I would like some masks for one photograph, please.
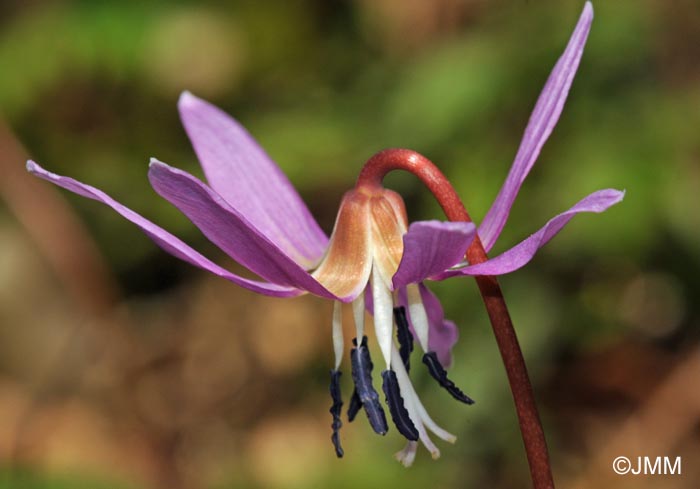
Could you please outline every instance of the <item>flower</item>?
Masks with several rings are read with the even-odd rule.
[[[308,292],[334,301],[332,328],[335,362],[331,375],[333,440],[338,457],[343,454],[338,435],[342,403],[339,385],[341,359],[344,351],[340,303],[352,303],[357,335],[350,355],[355,388],[347,410],[350,421],[363,407],[374,430],[383,435],[388,429],[385,414],[372,383],[372,365],[364,331],[364,312],[367,307],[374,315],[374,328],[384,364],[382,386],[394,425],[410,441],[396,457],[407,466],[413,462],[419,439],[436,459],[440,453],[427,434],[428,429],[450,443],[456,438],[438,426],[423,407],[408,377],[414,336],[424,353],[423,360],[432,376],[455,398],[467,404],[473,403],[447,377],[443,366],[451,363],[450,351],[458,335],[455,324],[446,320],[438,299],[421,283],[428,278],[439,280],[459,275],[499,275],[520,268],[578,212],[601,212],[622,199],[623,193],[612,189],[595,192],[548,222],[542,229],[511,249],[486,262],[473,265],[460,262],[477,231],[472,223],[427,221],[408,224],[402,197],[380,185],[360,184],[344,195],[330,240],[320,228],[288,179],[241,125],[219,109],[185,91],[178,102],[181,118],[203,169],[208,185],[187,173],[152,158],[147,176],[156,192],[180,210],[220,249],[262,279],[247,279],[222,268],[167,231],[111,198],[100,190],[70,178],[50,173],[31,160],[27,164],[28,172],[85,197],[102,202],[133,223],[165,251],[189,263],[253,291],[270,296],[291,297]],[[487,250],[493,246],[506,221],[517,192],[558,119],[580,59],[592,18],[592,6],[588,2],[565,51],[553,70],[536,105],[508,178],[477,232]],[[395,323],[398,345],[394,341]]]

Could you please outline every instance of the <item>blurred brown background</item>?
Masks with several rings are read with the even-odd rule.
[[[341,429],[346,457],[337,461],[330,444],[328,374],[331,364],[330,303],[310,297],[286,300],[261,297],[198,271],[164,254],[135,228],[101,205],[62,192],[25,174],[24,161],[30,155],[49,169],[95,185],[227,265],[225,258],[183,217],[150,189],[145,175],[150,155],[200,175],[176,111],[177,96],[186,89],[219,105],[248,127],[292,180],[326,231],[331,229],[339,200],[369,155],[386,147],[410,147],[432,158],[453,181],[475,219],[483,216],[506,174],[538,92],[564,46],[584,3],[580,1],[397,0],[225,2],[157,1],[0,1],[0,488],[182,488],[529,487],[528,471],[504,371],[473,281],[456,280],[432,286],[461,330],[452,376],[478,403],[470,408],[456,404],[416,369],[415,385],[436,421],[460,438],[454,447],[441,443],[442,459],[433,462],[421,447],[415,466],[406,470],[391,458],[403,445],[396,433],[376,438],[363,418]],[[600,187],[626,188],[625,201],[601,216],[579,216],[529,266],[501,279],[534,381],[559,487],[697,488],[700,484],[699,302],[700,278],[700,49],[700,4],[695,0],[600,0],[586,51],[562,119],[519,196],[496,252],[521,240],[555,214]],[[616,456],[682,456],[682,476],[615,476],[610,464]],[[387,183],[405,196],[411,218],[441,218],[437,206],[413,178],[397,174]],[[351,387],[346,366],[345,397]]]

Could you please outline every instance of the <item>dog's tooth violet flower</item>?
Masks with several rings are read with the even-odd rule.
[[[29,172],[82,196],[102,202],[136,225],[168,253],[253,291],[272,296],[289,297],[309,292],[335,301],[332,334],[337,363],[331,374],[331,389],[334,401],[334,442],[337,454],[342,455],[337,430],[340,426],[339,368],[343,349],[339,305],[352,302],[356,320],[357,344],[351,352],[353,378],[356,387],[353,399],[355,414],[357,405],[364,407],[374,431],[384,435],[388,429],[384,412],[372,383],[372,365],[364,334],[365,291],[369,292],[375,316],[374,326],[383,360],[383,389],[391,416],[399,431],[414,442],[420,438],[436,458],[440,453],[427,436],[426,427],[445,440],[454,441],[454,436],[441,429],[430,419],[410,383],[407,373],[407,348],[412,348],[412,328],[420,345],[429,357],[430,372],[456,397],[467,403],[473,402],[449,382],[441,365],[450,363],[450,350],[457,336],[455,323],[445,321],[440,302],[420,282],[460,261],[475,232],[474,224],[441,222],[414,223],[415,238],[426,246],[418,248],[415,260],[404,253],[404,240],[408,226],[403,200],[394,192],[377,185],[361,185],[344,195],[330,241],[324,234],[287,178],[265,152],[237,122],[219,109],[185,91],[178,102],[181,118],[210,185],[185,172],[153,159],[149,166],[149,179],[155,191],[179,209],[218,247],[264,280],[246,279],[219,266],[164,229],[116,201],[100,190],[70,178],[49,172],[33,161],[26,163]],[[392,342],[394,306],[403,323],[401,353],[397,352]],[[400,268],[407,278],[399,279],[394,276]],[[410,309],[411,325],[407,321],[404,308]]]
[[[408,377],[409,355],[413,345],[413,331],[425,355],[431,374],[457,398],[469,405],[473,402],[448,380],[434,347],[445,362],[449,360],[449,350],[455,337],[453,325],[445,326],[440,306],[430,302],[431,298],[418,283],[429,276],[439,273],[460,260],[474,236],[475,228],[471,223],[423,222],[432,232],[417,237],[423,245],[416,252],[421,259],[405,260],[404,240],[407,236],[408,224],[403,201],[399,195],[378,185],[358,184],[356,188],[346,193],[342,201],[328,249],[323,259],[312,275],[327,289],[338,297],[353,298],[356,335],[351,355],[352,376],[355,386],[348,413],[350,421],[363,406],[374,432],[385,434],[388,429],[385,414],[372,383],[372,364],[364,333],[365,290],[371,299],[375,333],[383,359],[382,386],[391,417],[398,431],[412,443],[409,453],[400,457],[404,463],[410,463],[415,452],[416,441],[421,440],[435,458],[439,456],[439,451],[429,438],[426,428],[445,440],[453,442],[456,438],[436,425],[423,407]],[[335,364],[331,374],[331,394],[334,402],[331,411],[333,418],[333,440],[338,456],[343,454],[338,437],[342,404],[339,385],[341,357],[344,351],[340,304],[336,300],[333,316],[332,334],[335,354]],[[397,327],[399,351],[394,344],[394,321],[396,317]],[[434,315],[432,336],[426,303]],[[408,280],[397,279],[397,273],[401,268]],[[412,319],[412,327],[406,319],[406,307]]]
[[[456,438],[432,421],[408,378],[414,338],[423,352],[423,361],[432,377],[456,399],[467,404],[474,403],[445,374],[457,336],[456,324],[446,320],[438,300],[422,282],[427,279],[442,279],[458,275],[499,275],[520,268],[578,212],[601,212],[622,199],[623,192],[608,189],[591,194],[567,211],[551,219],[540,231],[493,259],[471,264],[463,261],[467,248],[480,240],[488,252],[504,226],[517,192],[558,119],[580,59],[592,19],[592,8],[588,2],[566,49],[553,70],[536,105],[508,178],[478,231],[471,222],[424,221],[408,224],[403,201],[398,194],[381,186],[381,177],[373,166],[384,159],[403,157],[403,168],[420,174],[421,157],[406,150],[388,150],[373,157],[362,171],[355,188],[344,194],[330,240],[323,232],[287,178],[241,125],[217,108],[185,91],[178,102],[181,117],[209,184],[152,158],[147,175],[156,192],[183,212],[216,246],[262,279],[246,279],[219,266],[164,229],[121,204],[102,191],[78,181],[47,171],[31,160],[26,167],[33,174],[80,195],[104,203],[137,226],[168,253],[257,293],[288,298],[308,292],[334,301],[331,332],[336,360],[331,375],[333,445],[339,457],[343,455],[338,432],[341,425],[340,365],[344,350],[341,317],[341,303],[352,303],[356,333],[350,353],[352,378],[355,386],[347,411],[350,421],[363,408],[374,431],[384,435],[390,428],[372,378],[373,365],[366,342],[364,310],[373,312],[375,334],[381,355],[382,389],[394,426],[409,442],[396,456],[407,467],[414,461],[419,440],[436,459],[440,452],[428,436],[428,431],[451,443]]]

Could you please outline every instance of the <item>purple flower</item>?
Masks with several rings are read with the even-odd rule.
[[[338,439],[340,416],[339,368],[344,349],[341,320],[341,303],[353,303],[357,341],[351,353],[353,379],[356,388],[350,403],[350,418],[363,406],[374,430],[382,434],[388,430],[386,419],[371,380],[372,365],[364,336],[364,308],[372,310],[376,335],[384,363],[383,388],[394,424],[409,441],[407,448],[396,455],[405,466],[412,463],[419,439],[436,458],[440,453],[427,435],[427,429],[450,443],[456,438],[439,427],[429,417],[408,378],[409,357],[414,337],[425,353],[423,360],[432,375],[456,398],[466,403],[472,403],[447,377],[442,366],[451,363],[450,351],[458,336],[454,322],[446,321],[439,300],[421,283],[428,278],[439,280],[459,275],[500,275],[520,268],[576,214],[582,212],[601,212],[622,199],[622,191],[604,190],[593,193],[546,223],[544,227],[515,247],[483,263],[473,266],[461,261],[477,230],[472,223],[427,221],[408,224],[401,196],[380,186],[359,185],[344,196],[330,240],[320,228],[288,179],[242,126],[219,109],[185,91],[178,102],[181,118],[202,166],[208,184],[183,171],[152,158],[148,175],[154,190],[180,210],[221,250],[262,279],[256,280],[241,277],[217,265],[172,234],[109,197],[100,190],[70,178],[50,173],[31,160],[26,164],[29,172],[76,193],[107,205],[140,228],[165,251],[189,263],[253,291],[270,296],[291,297],[308,292],[335,301],[332,326],[335,361],[331,384],[334,445],[339,456],[343,454]],[[478,231],[486,250],[491,249],[505,224],[516,194],[558,119],[580,60],[592,19],[592,6],[587,3],[570,41],[549,78],[533,112],[510,173]],[[399,349],[393,340],[396,322]]]

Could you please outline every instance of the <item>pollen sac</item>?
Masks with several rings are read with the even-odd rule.
[[[357,414],[362,407],[362,402],[358,394],[356,387],[353,387],[353,392],[350,399],[347,414],[349,422],[353,422]],[[363,337],[362,346],[366,348],[366,337],[367,336]],[[351,341],[356,348],[357,344],[356,338]]]
[[[405,368],[408,373],[410,370],[410,355],[414,349],[413,337],[410,331],[406,313],[405,307],[401,306],[393,309],[394,316],[397,327],[397,337],[399,344],[399,353]]]
[[[378,394],[373,386],[371,374],[373,366],[366,343],[366,337],[364,337],[361,344],[351,350],[351,356],[352,374],[357,394],[364,408],[371,426],[376,433],[384,436],[388,430],[388,426],[383,408],[381,406]],[[357,345],[356,338],[353,343]]]
[[[399,432],[410,441],[417,441],[419,438],[419,434],[404,405],[404,400],[401,396],[398,381],[394,370],[386,370],[382,372],[383,384],[383,388],[393,421]]]
[[[329,411],[332,416],[333,420],[331,427],[333,431],[331,437],[332,442],[334,446],[336,455],[339,458],[343,457],[344,453],[340,443],[339,432],[342,425],[342,422],[340,417],[343,403],[342,400],[340,386],[340,378],[342,374],[339,370],[331,370],[330,392],[333,403]]]
[[[347,412],[348,421],[351,422],[354,420],[357,414],[362,407],[362,401],[361,401],[356,388],[355,388],[350,399]]]
[[[429,352],[424,354],[423,358],[423,362],[428,368],[430,375],[457,400],[469,405],[474,404],[475,401],[463,393],[451,380],[447,378],[447,373],[439,361],[435,352]]]

